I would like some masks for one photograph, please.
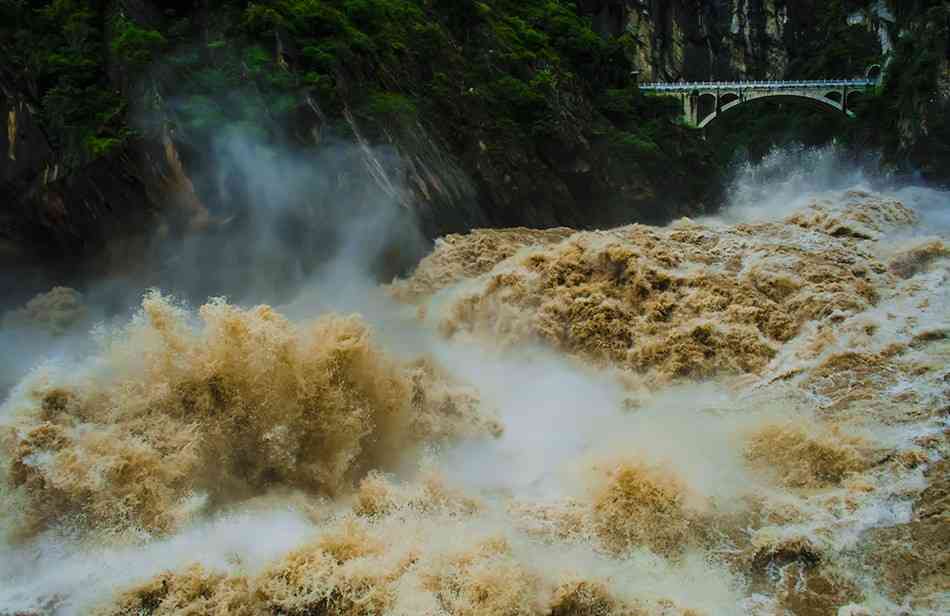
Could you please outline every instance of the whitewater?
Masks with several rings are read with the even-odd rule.
[[[602,230],[481,230],[442,238],[409,277],[379,286],[348,266],[326,270],[276,306],[211,298],[196,307],[159,290],[145,291],[131,317],[104,321],[73,289],[56,288],[3,317],[4,343],[42,346],[28,370],[12,375],[0,413],[0,614],[619,615],[943,614],[950,610],[948,439],[950,400],[950,194],[867,176],[824,150],[777,153],[737,173],[728,206],[714,216]]]

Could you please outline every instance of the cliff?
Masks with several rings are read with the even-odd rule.
[[[893,15],[883,1],[853,0],[716,0],[699,2],[691,0],[619,0],[586,2],[586,6],[595,16],[595,27],[612,36],[630,35],[635,43],[635,63],[646,80],[671,81],[683,80],[782,79],[860,75],[889,48]]]
[[[624,38],[597,35],[592,18],[569,2],[532,2],[301,1],[245,2],[120,0],[90,3],[66,0],[34,6],[4,4],[2,89],[7,128],[0,137],[3,206],[0,231],[7,253],[27,262],[48,261],[55,270],[115,251],[115,239],[166,225],[172,232],[248,209],[256,196],[239,174],[222,185],[216,142],[235,127],[252,139],[306,160],[330,144],[357,143],[354,159],[325,189],[342,191],[366,181],[413,211],[428,238],[481,226],[608,225],[630,220],[658,221],[703,208],[714,200],[718,168],[699,137],[677,123],[675,106],[642,97],[630,79],[631,63]]]
[[[677,105],[639,94],[631,73],[639,70],[641,79],[803,78],[859,74],[928,10],[945,10],[945,3],[931,2],[893,12],[879,3],[851,0],[787,2],[783,0],[595,0],[559,1],[273,0],[251,4],[229,0],[103,0],[4,3],[0,32],[0,111],[8,129],[0,132],[0,251],[6,264],[43,262],[56,271],[82,273],[91,262],[100,270],[130,258],[143,236],[208,228],[209,222],[247,210],[258,196],[242,173],[226,174],[216,153],[221,136],[238,129],[256,141],[306,161],[341,143],[358,144],[321,190],[343,194],[362,182],[413,212],[427,238],[483,226],[604,226],[633,221],[657,222],[715,207],[722,163],[699,135],[679,124]],[[906,133],[901,147],[908,150],[919,137]]]

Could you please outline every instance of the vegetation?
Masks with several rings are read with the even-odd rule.
[[[109,92],[107,77],[101,67],[102,39],[96,34],[101,28],[98,14],[85,3],[78,0],[59,0],[39,6],[25,1],[7,1],[0,4],[3,48],[7,61],[27,83],[27,88],[40,104],[44,121],[51,135],[65,145],[92,144],[100,152],[108,139],[117,138],[122,124],[123,101]]]
[[[344,109],[359,117],[371,139],[379,136],[387,126],[424,121],[442,128],[448,145],[459,150],[478,142],[531,144],[541,150],[575,139],[579,131],[622,158],[659,171],[672,165],[683,171],[684,181],[701,183],[715,171],[703,162],[703,174],[691,173],[684,155],[710,161],[710,148],[678,123],[679,108],[675,101],[643,96],[629,81],[634,42],[630,35],[599,37],[575,0],[101,0],[0,0],[0,51],[18,90],[29,94],[53,146],[63,151],[67,165],[77,165],[119,150],[135,132],[173,125],[179,138],[202,144],[226,126],[242,126],[272,139],[289,135],[302,108],[316,108],[329,122],[345,130]],[[899,35],[881,95],[859,102],[861,125],[812,115],[793,108],[755,107],[756,113],[728,126],[718,141],[722,160],[743,149],[754,154],[783,139],[819,143],[833,138],[881,148],[896,160],[916,147],[915,163],[931,154],[946,158],[948,119],[930,108],[933,89],[947,52],[948,3],[944,0],[890,0],[890,6],[905,32]],[[847,22],[849,12],[870,5],[868,0],[832,0],[816,3],[815,24],[792,34],[789,79],[858,74],[882,57],[877,37],[864,26]],[[132,110],[151,110],[146,123],[130,121]]]
[[[878,36],[863,23],[851,23],[848,18],[858,9],[867,9],[875,3],[871,0],[822,0],[815,3],[812,23],[794,29],[788,34],[791,38],[788,46],[791,56],[786,73],[789,79],[819,79],[863,75],[868,66],[881,62],[881,48]]]
[[[488,122],[518,139],[558,131],[555,109],[566,90],[604,99],[610,111],[608,88],[624,87],[630,68],[623,41],[600,38],[570,0],[535,0],[479,2],[468,0],[210,0],[204,13],[192,2],[155,2],[165,13],[132,12],[141,3],[69,0],[2,0],[2,50],[42,107],[45,129],[79,161],[107,153],[132,133],[125,122],[130,100],[137,108],[144,98],[157,94],[173,104],[174,118],[196,139],[229,123],[257,124],[270,133],[308,95],[328,114],[336,117],[347,106],[368,117],[387,121],[415,116],[421,109],[463,126]],[[637,94],[627,91],[625,106],[636,106]],[[160,52],[163,62],[153,63]]]
[[[882,153],[885,162],[899,169],[920,171],[928,178],[943,182],[950,181],[947,164],[950,159],[950,108],[936,96],[940,78],[950,80],[950,75],[940,75],[950,61],[950,2],[939,0],[890,1],[889,7],[897,22],[889,28],[894,47],[888,55],[884,55],[875,36],[863,25],[847,23],[846,14],[869,3],[855,0],[834,0],[821,5],[815,16],[825,37],[802,41],[801,53],[789,63],[787,78],[806,79],[837,75],[851,77],[861,75],[872,64],[886,65],[885,80],[875,91],[850,96],[849,105],[856,118],[850,119],[802,105],[764,101],[742,106],[710,125],[709,129],[719,160],[731,160],[737,157],[760,158],[774,147],[793,142],[816,147],[834,141],[859,153]]]
[[[950,3],[945,0],[891,0],[892,11],[907,27],[896,34],[895,48],[888,65],[886,79],[878,98],[867,101],[861,110],[863,118],[859,134],[866,142],[879,145],[890,159],[902,159],[909,165],[936,179],[950,182],[950,107],[947,100],[941,101],[936,89],[942,78],[946,87],[950,86],[950,73],[941,75],[941,70],[950,71]]]

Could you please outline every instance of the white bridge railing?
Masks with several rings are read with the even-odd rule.
[[[852,87],[867,87],[876,85],[877,81],[866,79],[842,79],[838,80],[786,81],[742,81],[728,82],[724,81],[667,83],[657,82],[641,84],[640,89],[650,91],[675,91],[680,92],[698,90],[718,90],[723,89],[732,90],[755,89],[763,90],[798,89],[816,89],[847,86]]]

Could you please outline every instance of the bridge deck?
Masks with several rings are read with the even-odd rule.
[[[818,89],[847,86],[854,87],[867,87],[876,85],[876,81],[865,79],[857,79],[843,80],[785,81],[776,81],[696,82],[670,83],[655,82],[642,84],[639,89],[649,91],[689,92],[696,90],[769,90],[794,89]]]

